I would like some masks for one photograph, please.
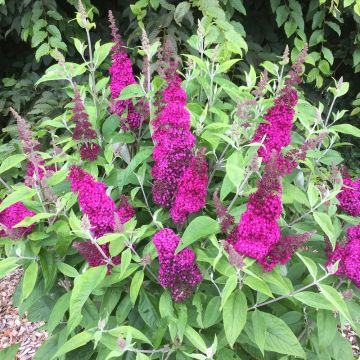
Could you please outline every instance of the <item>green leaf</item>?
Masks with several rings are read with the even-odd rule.
[[[330,127],[329,130],[332,131],[338,132],[351,135],[356,137],[360,137],[360,129],[352,125],[348,124],[342,124],[338,125],[335,125]]]
[[[319,284],[319,288],[321,292],[324,296],[335,308],[338,311],[351,323],[353,323],[348,309],[343,299],[336,289],[331,286],[322,284]]]
[[[94,335],[88,331],[84,331],[82,332],[77,334],[63,344],[58,350],[52,358],[53,359],[58,358],[63,355],[73,350],[81,347],[85,345],[91,340],[93,339]]]
[[[220,311],[221,299],[219,296],[216,296],[211,298],[206,307],[203,322],[204,328],[207,328],[215,324],[218,319],[220,315]]]
[[[194,330],[191,326],[187,325],[184,334],[185,336],[195,348],[196,349],[200,350],[201,352],[206,353],[207,347],[205,342],[199,333]]]
[[[330,67],[329,63],[325,60],[321,60],[318,65],[318,67],[321,71],[323,74],[328,75],[330,74]]]
[[[145,343],[152,344],[148,337],[146,336],[140,331],[130,326],[120,326],[113,329],[109,330],[109,334],[116,337],[122,336],[126,336],[125,337],[129,334],[133,338],[140,340]]]
[[[43,43],[37,50],[35,54],[36,61],[39,61],[41,58],[42,57],[49,54],[50,50],[50,47],[48,43]]]
[[[86,301],[94,289],[99,286],[105,277],[107,272],[106,266],[97,266],[99,267],[90,268],[84,273],[75,278],[74,285],[71,295],[70,302],[70,315],[68,323],[68,334],[80,323],[82,318],[81,311]]]
[[[180,2],[176,7],[174,14],[174,19],[177,24],[181,26],[181,23],[184,17],[189,10],[190,9],[190,5],[188,1],[182,1],[184,2]]]
[[[252,322],[255,342],[259,348],[263,356],[264,356],[265,343],[266,331],[266,322],[263,318],[262,316],[262,312],[259,311],[255,309],[255,310],[252,314]]]
[[[262,312],[262,316],[265,322],[266,329],[265,342],[265,350],[283,354],[295,356],[300,357],[306,359],[306,355],[297,338],[285,322],[279,318],[273,315],[268,313]]]
[[[332,65],[334,61],[334,58],[332,53],[331,50],[325,47],[323,47],[322,50],[324,57],[328,62]]]
[[[16,167],[27,157],[23,154],[17,154],[4,158],[6,159],[3,159],[1,164],[0,167],[0,174],[14,167]]]
[[[316,222],[321,228],[328,237],[331,243],[334,245],[335,241],[336,241],[334,229],[331,219],[326,213],[316,212],[314,212],[313,215]]]
[[[241,60],[239,59],[232,59],[221,63],[217,71],[217,74],[224,73],[224,72],[226,73],[233,65],[239,61]]]
[[[315,262],[313,260],[298,253],[296,253],[296,254],[305,265],[309,271],[309,272],[315,281],[317,277],[317,266]]]
[[[65,313],[69,307],[69,302],[71,293],[69,292],[64,294],[56,301],[49,318],[47,322],[47,329],[49,333],[52,333],[55,329],[57,325],[61,322],[65,314]]]
[[[230,0],[230,3],[232,7],[241,13],[241,14],[246,15],[246,10],[243,4],[243,0]]]
[[[320,196],[318,189],[317,189],[312,181],[310,181],[309,184],[307,192],[307,194],[311,207],[313,207],[318,203]]]
[[[226,338],[231,348],[233,348],[233,346],[245,325],[246,321],[248,308],[246,298],[243,292],[238,289],[231,295],[225,304],[223,311],[223,320]]]
[[[21,345],[20,341],[19,343],[15,344],[12,345],[2,349],[0,349],[0,359],[3,360],[12,360],[16,359],[16,355]],[[1,5],[1,1],[0,3]]]
[[[0,261],[0,279],[1,279],[16,269],[19,265],[18,263],[19,259],[18,257],[9,257]]]
[[[32,47],[34,48],[41,44],[47,37],[48,36],[47,32],[43,31],[38,31],[32,36],[31,41],[32,39]]]
[[[199,216],[192,221],[187,227],[182,237],[182,239],[178,246],[177,245],[176,253],[178,253],[186,247],[190,245],[200,239],[216,233],[219,231],[219,225],[217,221],[212,219],[207,216]]]
[[[95,68],[97,68],[101,65],[108,55],[109,55],[110,51],[114,45],[113,43],[107,43],[105,44],[104,44],[95,49],[94,54],[94,60]]]
[[[226,165],[226,174],[235,187],[238,187],[241,183],[244,177],[245,173],[244,160],[242,155],[239,151],[235,151],[227,160]]]
[[[38,263],[34,261],[25,269],[22,285],[22,301],[29,297],[35,286],[37,278],[38,270]]]
[[[244,281],[244,284],[255,290],[267,295],[267,296],[271,297],[274,297],[269,287],[266,282],[259,278],[255,276],[246,276],[243,281]]]
[[[111,242],[117,240],[121,240],[125,235],[121,233],[108,233],[110,234],[106,234],[101,237],[97,239],[97,243],[100,245]]]
[[[299,293],[294,295],[293,297],[304,304],[313,308],[318,309],[333,310],[334,308],[321,294],[308,291],[303,291]]]
[[[35,83],[36,86],[40,84],[41,83],[48,81],[61,80],[65,80],[68,76],[73,77],[81,75],[86,72],[86,65],[84,64],[79,64],[68,62],[66,62],[64,66],[65,70],[61,65],[57,64],[51,66],[46,70],[44,75]]]
[[[20,222],[17,224],[13,226],[13,228],[26,227],[38,222],[41,220],[50,218],[55,216],[55,214],[45,213],[39,213],[33,216],[27,217],[26,217]]]
[[[140,271],[136,272],[131,282],[130,289],[130,298],[133,304],[135,304],[137,298],[139,293],[139,291],[142,285],[144,277],[144,273],[141,269]]]
[[[131,262],[132,256],[130,247],[124,251],[123,252],[121,255],[120,271],[121,275],[120,274],[121,278],[125,273]]]
[[[222,310],[225,304],[230,296],[237,286],[238,280],[237,274],[235,273],[228,278],[227,282],[226,282],[221,295],[221,305],[220,310]]]
[[[77,270],[73,267],[71,265],[62,262],[57,264],[57,267],[60,272],[66,276],[73,278],[75,278],[80,275],[79,274]]]
[[[127,86],[126,86],[121,92],[119,97],[115,100],[125,100],[134,98],[141,97],[145,95],[143,91],[143,90],[139,84],[131,84]]]
[[[116,134],[116,129],[119,128],[120,123],[119,118],[118,116],[112,115],[105,120],[102,127],[102,132],[104,136],[104,138],[108,141],[110,141],[111,137]]]
[[[334,338],[337,331],[337,320],[333,313],[329,311],[321,310],[317,312],[317,328],[318,332],[319,344],[320,349],[325,350],[331,343]]]
[[[31,189],[25,186],[21,186],[16,190],[6,197],[1,203],[0,208],[0,212],[1,212],[10,206],[17,202],[27,200],[36,195],[36,191],[35,189]]]

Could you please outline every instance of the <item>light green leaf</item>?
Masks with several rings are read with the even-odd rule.
[[[139,293],[139,291],[142,285],[144,277],[144,273],[141,269],[140,271],[136,272],[131,282],[130,289],[130,298],[133,304],[135,304],[137,298]]]
[[[295,254],[299,257],[299,258],[305,265],[309,271],[309,272],[315,281],[316,280],[317,274],[317,266],[313,260],[298,253]]]
[[[233,346],[245,325],[247,316],[248,309],[247,304],[246,298],[243,292],[238,289],[231,295],[225,304],[223,311],[223,319],[226,338],[231,348],[233,348]]]
[[[108,233],[97,239],[97,243],[100,245],[107,243],[124,238],[125,234],[119,233]]]
[[[131,262],[132,257],[131,250],[130,248],[129,248],[124,251],[123,251],[121,255],[120,272],[121,273],[120,277],[124,276],[125,273]]]
[[[236,287],[238,282],[238,278],[236,273],[235,273],[228,278],[222,292],[221,297],[221,305],[220,310],[222,310],[226,302]]]
[[[73,267],[71,265],[62,262],[57,264],[57,267],[60,272],[66,276],[73,278],[75,278],[80,275],[79,274],[77,270]]]
[[[287,355],[299,357],[306,359],[306,355],[297,338],[285,322],[279,318],[273,315],[268,313],[262,312],[262,316],[264,320],[265,324],[266,331],[265,340],[265,350]]]
[[[205,342],[199,333],[194,330],[191,326],[187,325],[185,331],[184,335],[190,342],[194,347],[204,353],[206,353],[207,347]]]
[[[52,333],[55,329],[57,325],[61,322],[65,314],[65,313],[69,307],[69,302],[71,293],[69,292],[64,294],[56,301],[49,318],[47,322],[47,329],[49,333]]]
[[[39,61],[41,58],[42,57],[49,54],[50,50],[50,47],[48,43],[43,43],[36,51],[35,55],[36,61]]]
[[[1,279],[16,269],[19,265],[18,263],[19,259],[18,257],[9,257],[0,261],[0,279]]]
[[[316,222],[321,228],[328,237],[331,243],[334,245],[335,241],[336,241],[334,228],[330,216],[325,213],[318,212],[314,212],[313,215]]]
[[[320,310],[317,314],[317,328],[318,332],[319,344],[320,349],[325,350],[331,343],[337,331],[337,320],[335,315],[330,311]]]
[[[58,350],[52,358],[53,359],[58,358],[63,355],[73,350],[81,347],[85,345],[91,340],[92,340],[94,336],[91,332],[87,331],[83,331],[83,332],[77,334],[63,344]]]
[[[239,151],[235,151],[227,160],[226,165],[226,174],[235,187],[238,187],[241,183],[244,177],[245,171],[244,160],[242,155]]]
[[[75,278],[74,285],[71,295],[70,302],[70,315],[68,323],[68,334],[80,323],[82,318],[81,311],[83,306],[90,295],[95,288],[99,286],[105,277],[107,272],[106,266],[99,266],[88,269],[86,272]]]
[[[303,291],[299,293],[294,295],[294,298],[306,305],[316,309],[318,309],[333,310],[334,308],[321,294],[308,291]]]
[[[236,63],[241,60],[239,59],[230,59],[232,60],[225,61],[221,63],[217,71],[218,74],[226,72]]]
[[[26,299],[30,295],[33,290],[36,283],[38,271],[38,263],[34,261],[27,267],[24,273],[24,276],[22,285],[22,301]]]
[[[205,312],[203,322],[204,328],[207,328],[215,324],[218,319],[220,315],[220,311],[221,299],[219,296],[216,296],[211,298],[211,299],[208,303]]]
[[[266,331],[266,322],[263,318],[262,316],[262,312],[259,311],[255,309],[255,310],[252,314],[252,322],[255,342],[259,348],[263,356],[264,356],[265,343]]]
[[[13,228],[26,227],[38,222],[41,220],[50,218],[55,216],[55,214],[45,213],[39,213],[33,216],[27,217],[26,217],[20,222],[17,224],[13,226]]]
[[[31,189],[25,186],[21,186],[23,187],[20,187],[5,198],[1,203],[0,208],[0,212],[1,212],[10,206],[17,202],[22,201],[29,199],[35,195],[36,195],[36,191],[35,189]]]
[[[312,181],[310,181],[309,184],[307,192],[307,197],[308,195],[309,202],[312,208],[313,207],[318,203],[320,195],[318,189],[317,189]]]
[[[134,98],[141,97],[145,95],[143,90],[139,84],[131,84],[127,86],[121,91],[121,92],[119,97],[115,100],[125,100]]]
[[[177,24],[181,26],[181,23],[184,17],[189,10],[190,9],[190,5],[188,1],[182,1],[184,2],[180,2],[176,7],[174,14],[174,19]]]
[[[19,343],[15,344],[12,345],[2,349],[0,349],[0,359],[3,360],[13,360],[17,358],[16,355],[21,345],[20,341]],[[0,4],[1,6],[1,2],[0,0]]]
[[[0,174],[14,167],[16,167],[27,157],[23,154],[14,154],[16,155],[12,155],[3,159],[1,164],[0,167]]]
[[[183,234],[182,239],[178,246],[177,245],[176,253],[180,252],[181,250],[195,242],[200,239],[216,233],[219,231],[219,225],[217,221],[212,219],[207,216],[199,216],[192,221],[188,226]]]
[[[333,131],[351,135],[356,137],[360,137],[360,129],[352,125],[348,124],[340,124],[338,125],[334,125],[329,128],[330,131]]]
[[[349,311],[343,299],[336,289],[331,286],[322,284],[318,284],[321,292],[324,296],[335,308],[338,311],[352,324],[353,322]]]
[[[94,54],[94,60],[95,68],[98,68],[103,62],[109,54],[111,49],[114,45],[113,43],[108,43],[101,45],[95,49]]]
[[[151,345],[152,344],[148,337],[146,336],[140,331],[130,326],[120,326],[113,329],[109,330],[109,334],[116,337],[123,336],[130,334],[132,338],[134,338],[142,341]]]

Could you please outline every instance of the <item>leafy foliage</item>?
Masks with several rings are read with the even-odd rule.
[[[25,14],[38,9],[28,23],[12,28],[30,42],[37,59],[47,66],[43,74],[33,78],[41,95],[18,100],[22,106],[32,103],[25,120],[12,109],[18,127],[11,124],[3,129],[5,140],[0,150],[7,158],[0,166],[1,189],[0,221],[2,228],[0,278],[21,265],[24,275],[14,295],[14,303],[31,318],[45,321],[49,337],[37,353],[34,359],[109,359],[119,357],[130,359],[250,359],[307,358],[352,359],[351,346],[339,333],[347,321],[359,333],[359,292],[355,278],[348,275],[342,257],[329,261],[327,253],[337,254],[349,228],[359,224],[359,217],[344,214],[337,195],[346,189],[339,169],[344,159],[341,152],[348,144],[340,142],[343,133],[352,140],[360,135],[356,124],[342,123],[348,116],[338,105],[351,90],[351,82],[339,77],[330,83],[330,68],[337,60],[326,40],[324,23],[334,32],[341,31],[339,6],[357,15],[356,2],[310,2],[308,15],[303,17],[303,8],[294,0],[287,7],[279,0],[270,2],[271,7],[262,11],[274,11],[277,30],[272,34],[282,40],[282,31],[296,46],[279,58],[266,54],[247,22],[259,5],[248,5],[240,1],[183,1],[175,5],[164,0],[143,0],[131,3],[130,42],[138,47],[131,49],[96,38],[96,8],[80,3],[69,29],[74,29],[74,40],[64,31],[66,18],[57,2],[45,2],[46,9],[27,1],[21,6],[8,0],[6,10]],[[164,129],[173,131],[166,141],[172,142],[180,132],[197,142],[188,155],[207,161],[205,206],[190,210],[184,223],[173,223],[169,209],[159,207],[153,198],[155,148]],[[252,210],[259,224],[269,219],[287,242],[272,244],[264,259],[239,252],[237,241],[245,241],[244,215],[256,201],[259,207]],[[287,113],[291,115],[289,141],[277,148],[277,134],[268,134],[255,142],[253,135]],[[291,165],[291,170],[283,173],[264,152],[271,142],[273,137],[278,158]],[[19,201],[37,215],[25,216],[19,211],[10,218],[18,220],[13,224],[1,216]],[[307,40],[309,16],[314,25],[309,44],[310,52],[303,60],[290,67]],[[127,76],[118,96],[112,97],[115,73]],[[192,178],[184,186],[190,185],[188,203],[199,196],[198,183]],[[142,117],[137,127],[121,127],[134,112]],[[5,96],[17,86],[15,78],[7,78]],[[326,94],[315,93],[313,81],[319,88],[328,80]],[[300,75],[307,80],[303,90],[294,88]],[[90,144],[98,146],[87,148],[94,158],[84,157],[81,148]],[[170,231],[155,243],[153,239],[164,227]],[[271,197],[263,210],[260,196]],[[273,256],[277,261],[271,269],[265,267]],[[17,352],[15,347],[6,350],[5,357]],[[52,37],[65,42],[62,47],[55,44]],[[133,56],[135,67],[131,68],[130,52]],[[163,36],[159,24],[168,32]],[[120,110],[112,105],[120,101]],[[285,256],[276,258],[277,251]]]

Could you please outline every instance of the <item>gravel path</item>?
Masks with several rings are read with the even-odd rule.
[[[13,344],[21,343],[15,360],[27,360],[32,359],[36,350],[46,338],[48,334],[44,331],[37,330],[43,323],[30,323],[24,315],[22,319],[19,318],[18,310],[16,308],[12,307],[11,298],[22,275],[22,270],[19,269],[0,280],[0,349],[5,348]]]

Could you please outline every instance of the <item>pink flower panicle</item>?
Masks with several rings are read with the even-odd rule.
[[[23,151],[26,155],[29,155],[39,149],[40,145],[40,143],[36,140],[32,138],[32,133],[30,124],[23,118],[11,107],[10,106],[10,111],[15,119],[17,123],[17,128]]]
[[[257,85],[257,88],[252,91],[252,94],[257,97],[263,97],[265,93],[266,87],[269,79],[268,78],[268,73],[266,69],[261,73],[260,78],[260,79]]]
[[[293,65],[291,70],[289,74],[290,79],[287,79],[285,82],[286,85],[291,86],[299,84],[302,82],[301,75],[300,77],[302,70],[302,65],[303,65],[305,61],[305,57],[307,56],[308,50],[308,45],[309,44],[305,43],[303,48],[300,53],[297,59]]]
[[[291,140],[292,123],[295,112],[294,108],[297,103],[297,92],[292,87],[285,87],[280,94],[278,98],[275,99],[274,104],[267,112],[264,118],[269,123],[261,123],[255,132],[253,140],[255,142],[261,142],[264,137],[263,145],[259,149],[258,154],[262,157],[264,162],[268,162],[273,151],[280,155],[282,149],[290,144]]]
[[[116,100],[119,96],[122,90],[127,86],[136,83],[133,73],[131,61],[126,52],[117,28],[111,11],[109,11],[109,18],[111,31],[115,45],[112,49],[112,64],[109,70],[110,74],[110,87],[112,102],[110,108],[111,112],[120,116],[121,120],[121,128],[126,131],[133,130],[139,128],[141,121],[141,115],[136,110],[131,99],[123,100]]]
[[[267,255],[258,262],[263,265],[263,271],[268,272],[272,270],[276,265],[280,264],[284,265],[289,261],[294,253],[312,236],[313,232],[305,232],[307,233],[293,235],[283,236],[280,239],[280,240],[271,247]]]
[[[213,195],[213,201],[218,221],[220,224],[220,228],[222,233],[227,233],[231,229],[233,225],[235,220],[233,216],[229,213],[226,206],[222,203],[221,202],[218,196],[218,189],[216,189]]]
[[[281,171],[277,162],[277,158],[273,157],[266,165],[263,177],[258,183],[258,188],[256,192],[250,195],[246,210],[242,215],[239,224],[228,237],[228,241],[234,245],[235,250],[244,255],[260,260],[268,254],[273,245],[279,241],[280,237],[280,229],[277,221],[280,217],[282,212],[281,193],[282,189],[281,184]]]
[[[328,133],[324,132],[320,134],[319,134],[313,138],[306,140],[303,144],[302,143],[298,149],[294,149],[287,152],[285,156],[285,161],[287,161],[290,166],[294,168],[298,166],[298,161],[304,161],[306,158],[307,152],[310,150],[314,150],[317,146],[319,144],[327,137]]]
[[[178,183],[185,170],[193,157],[192,150],[195,143],[195,138],[190,131],[190,113],[185,109],[186,101],[186,93],[181,87],[181,80],[177,75],[174,81],[169,83],[167,88],[165,89],[163,99],[165,104],[159,115],[152,123],[154,130],[152,137],[155,143],[153,157],[155,164],[152,169],[153,183],[152,193],[155,203],[164,207],[170,207],[174,201]]]
[[[341,190],[341,192],[336,196],[340,204],[338,206],[341,210],[347,213],[352,216],[360,216],[360,178],[353,181],[350,177],[345,175],[346,176],[343,181],[344,186]]]
[[[113,45],[112,52],[115,53],[123,52],[125,51],[123,42],[117,26],[116,23],[113,13],[110,9],[108,13],[109,27],[111,31],[112,40],[114,43],[114,47]]]
[[[79,91],[76,84],[74,84],[74,94],[73,103],[74,105],[72,110],[73,114],[72,121],[74,121],[76,124],[75,128],[73,132],[73,139],[84,142],[80,147],[80,155],[82,160],[92,161],[96,160],[100,151],[100,146],[92,141],[97,138],[96,131],[93,129],[91,124],[88,120],[89,117],[85,110],[84,104]]]
[[[115,204],[111,197],[106,192],[106,187],[104,183],[96,181],[91,175],[80,168],[76,166],[71,166],[68,178],[71,184],[71,188],[74,193],[78,193],[78,203],[83,213],[87,215],[91,226],[91,232],[96,239],[108,233],[112,233],[116,225],[115,214],[122,224],[128,221],[130,215],[134,216],[134,211],[130,211],[131,206],[121,197],[120,207],[118,210]],[[89,255],[95,254],[95,247],[89,240],[84,246],[82,242],[78,247],[92,259],[91,263],[99,260],[102,264],[104,260],[98,251],[97,259]],[[108,244],[102,245],[101,246],[107,256],[109,257]],[[116,257],[111,260],[115,263],[119,261]],[[87,261],[88,258],[84,255]]]
[[[344,245],[336,244],[335,250],[330,252],[328,255],[327,267],[328,266],[333,264],[340,259],[337,275],[343,275],[347,277],[360,289],[360,224],[349,228],[347,232],[347,241]]]
[[[2,228],[0,231],[0,237],[9,237],[14,240],[20,239],[23,236],[32,232],[35,226],[35,224],[25,227],[14,228],[14,226],[20,222],[25,218],[34,216],[36,213],[26,208],[22,202],[17,202],[0,212],[0,224]]]
[[[175,223],[183,224],[186,220],[188,215],[195,213],[205,206],[206,202],[207,186],[208,181],[207,170],[208,169],[206,160],[204,154],[205,149],[201,149],[196,156],[191,159],[189,166],[185,171],[179,180],[178,187],[174,202],[171,208],[170,213],[171,217]]]
[[[159,272],[159,281],[162,286],[168,288],[174,301],[181,302],[187,299],[193,292],[196,285],[200,283],[202,279],[202,275],[195,261],[195,253],[189,248],[185,248],[177,254],[175,254],[176,249],[181,239],[176,235],[172,229],[166,228],[156,233],[152,240],[157,250],[160,265]]]
[[[119,199],[120,200],[118,208],[116,212],[120,221],[122,224],[128,221],[135,216],[135,211],[133,207],[129,204],[128,198],[124,195],[122,194]]]

